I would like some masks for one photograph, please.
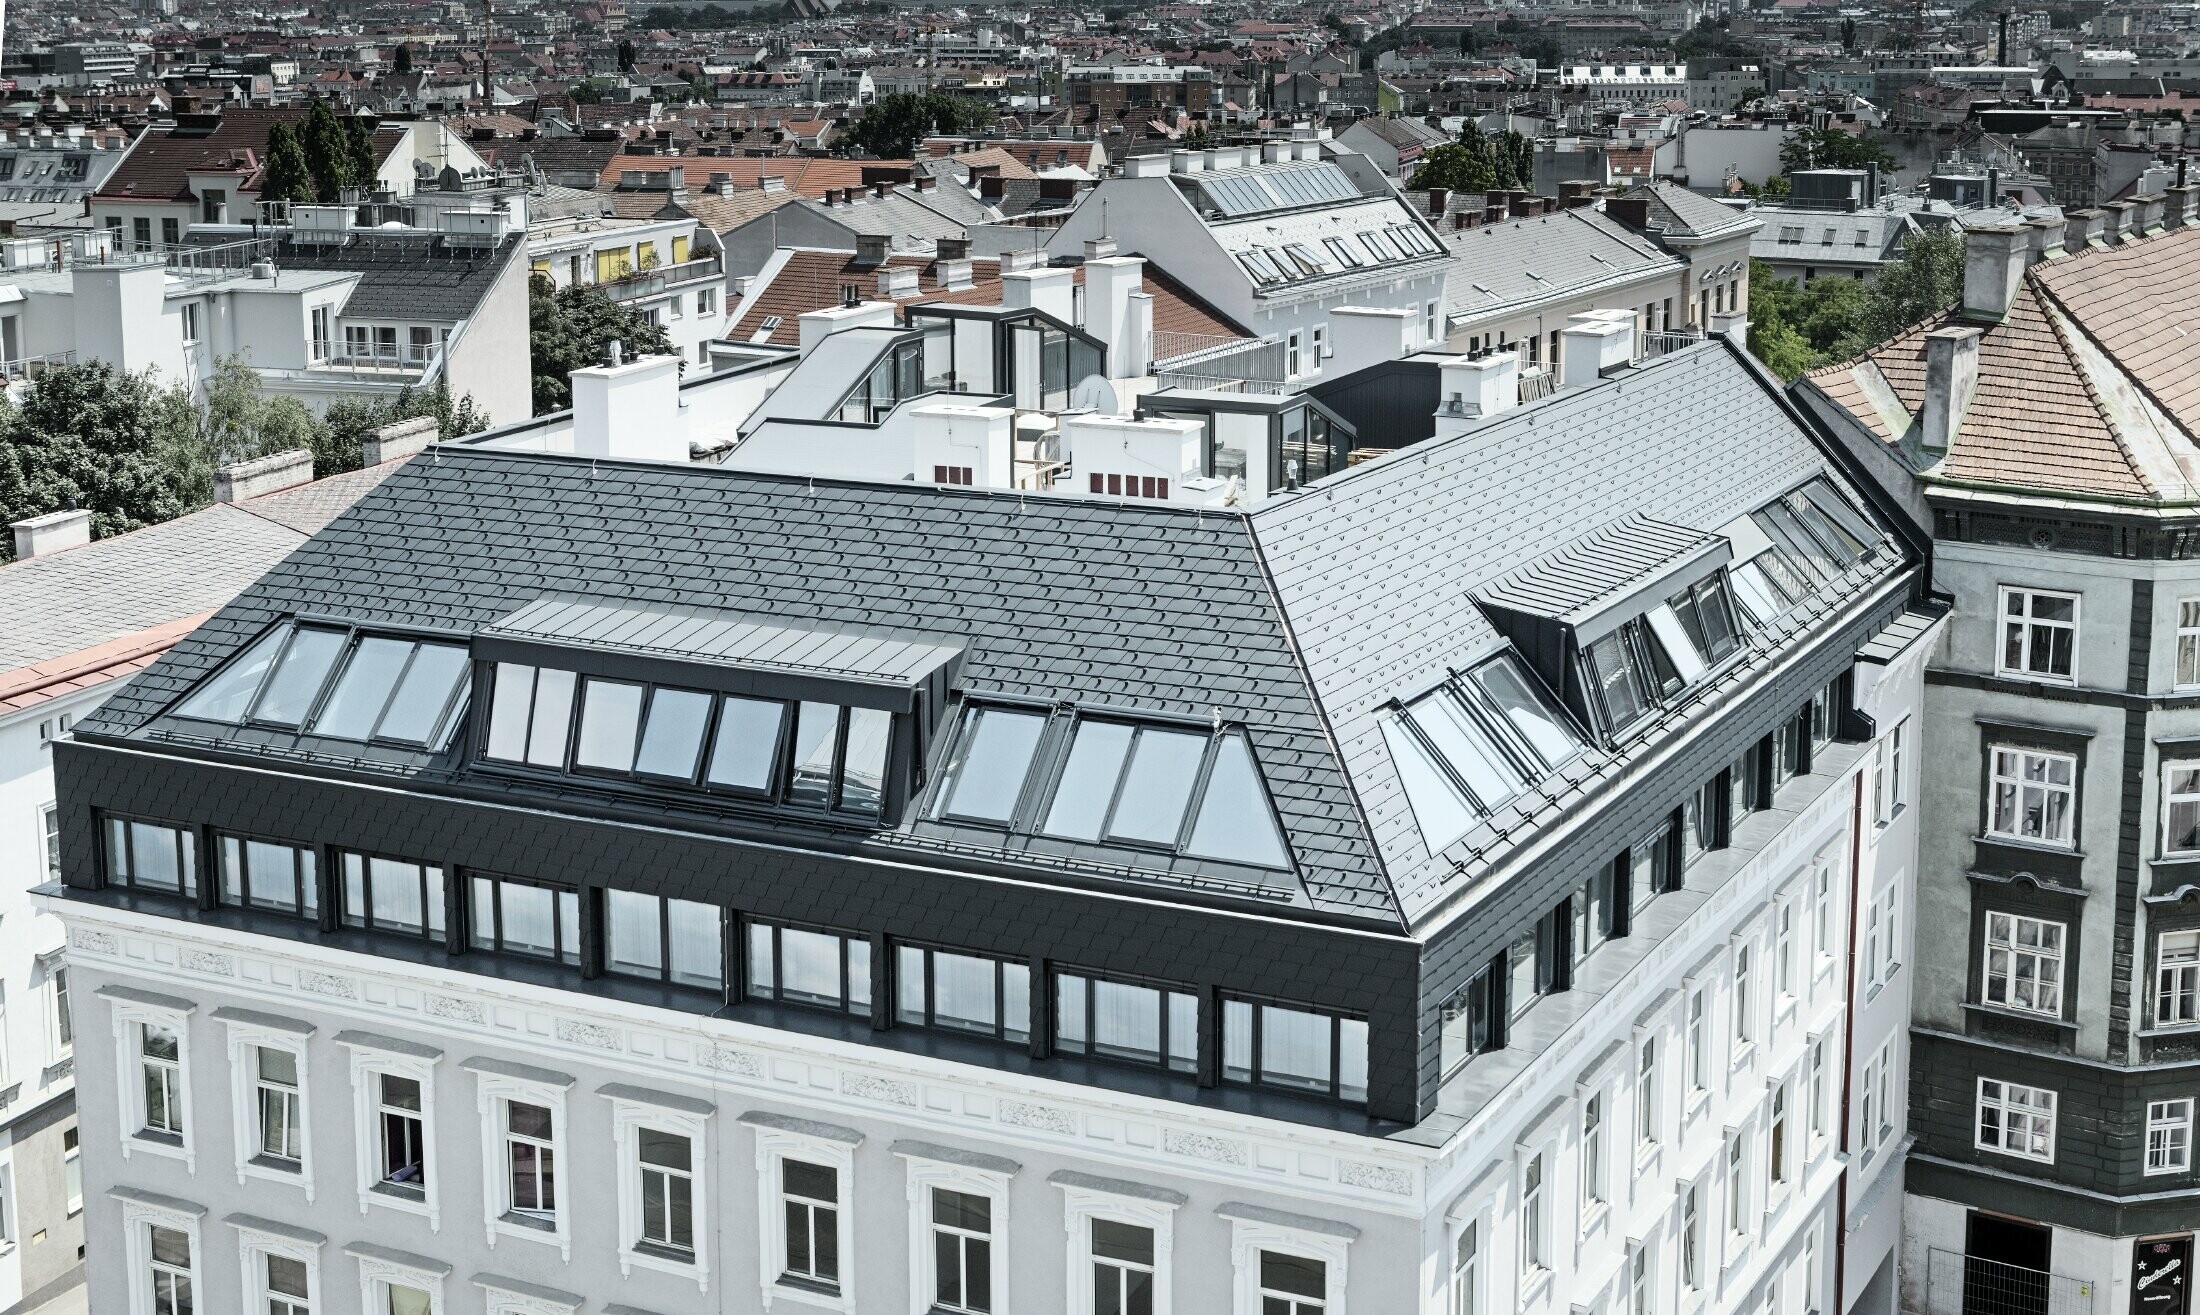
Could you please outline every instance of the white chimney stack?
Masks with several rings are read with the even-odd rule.
[[[2008,313],[2027,267],[2032,247],[2031,232],[2025,225],[2003,224],[1973,228],[1964,235],[1964,274],[1962,311],[1965,318],[1998,322]]]
[[[1620,311],[1615,313],[1589,312],[1569,317],[1568,326],[1561,333],[1560,387],[1568,390],[1597,383],[1605,370],[1630,364],[1633,355],[1635,322],[1632,312]]]
[[[1983,331],[1975,327],[1947,327],[1926,334],[1926,355],[1927,369],[1925,391],[1918,418],[1921,446],[1930,453],[1945,453],[1961,428],[1975,391],[1979,342]]]
[[[583,456],[685,463],[690,459],[686,429],[679,413],[680,357],[666,355],[643,357],[620,364],[583,368],[571,372],[574,453]]]
[[[1344,306],[1332,311],[1327,346],[1329,361],[1311,361],[1301,368],[1303,372],[1321,371],[1328,378],[1342,377],[1374,365],[1402,359],[1416,350],[1420,324],[1419,314],[1411,308]]]
[[[1472,422],[1517,407],[1519,396],[1519,352],[1503,351],[1476,358],[1462,356],[1446,358],[1440,362],[1440,397],[1435,419],[1435,438],[1445,438],[1463,432]]]
[[[1015,410],[1011,407],[991,407],[941,403],[914,408],[908,413],[913,435],[912,457],[914,478],[919,482],[982,487],[1009,487],[1012,482]]]
[[[1002,277],[1004,305],[1012,309],[1037,309],[1065,324],[1073,323],[1074,307],[1074,271],[1067,268],[1043,267],[1006,274]]]
[[[85,545],[91,541],[89,510],[64,510],[28,518],[11,524],[14,558],[19,561]]]
[[[1141,296],[1143,259],[1109,255],[1085,261],[1085,329],[1108,347],[1108,377],[1116,379],[1139,378],[1146,373],[1150,350],[1151,296]]]

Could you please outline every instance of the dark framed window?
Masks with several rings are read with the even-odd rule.
[[[896,952],[896,1019],[903,1024],[984,1035],[1011,1042],[1029,1041],[1030,981],[1028,965],[990,957],[908,945],[897,945]]]
[[[1546,918],[1538,921],[1510,943],[1504,953],[1505,967],[1504,997],[1508,1021],[1519,1018],[1550,985],[1551,978],[1546,963]]]
[[[1198,998],[1194,993],[1165,986],[1059,970],[1054,973],[1053,1045],[1058,1053],[1149,1065],[1189,1073],[1197,1071]]]
[[[112,816],[105,818],[107,881],[133,889],[182,896],[197,895],[196,838],[191,829],[149,821]]]
[[[748,997],[869,1016],[872,1002],[872,945],[868,937],[755,921],[746,922],[746,992]]]
[[[1674,856],[1676,845],[1675,822],[1669,817],[1631,846],[1626,856],[1628,887],[1628,906],[1631,915],[1644,907],[1651,898],[1674,888],[1677,878]]]
[[[1225,998],[1222,1025],[1223,1078],[1226,1082],[1316,1094],[1347,1102],[1364,1102],[1367,1092],[1367,1025],[1364,1020],[1302,1007],[1241,998]]]
[[[1759,746],[1753,746],[1737,757],[1726,771],[1730,828],[1760,807],[1758,766]]]
[[[701,988],[724,988],[724,913],[718,906],[609,888],[604,892],[606,947],[603,966],[607,972]]]
[[[1049,719],[1045,712],[1001,705],[974,705],[966,708],[955,752],[947,764],[935,797],[933,817],[999,825],[1013,822],[1023,789]]]
[[[177,705],[175,715],[225,723],[271,725],[340,739],[440,748],[459,722],[470,658],[464,645],[317,625],[286,623],[269,630],[233,656]]]
[[[1502,982],[1508,967],[1509,955],[1498,955],[1445,1002],[1440,1011],[1440,1052],[1442,1076],[1448,1077],[1471,1057],[1502,1045]]]
[[[1614,934],[1616,919],[1614,895],[1615,871],[1608,867],[1592,875],[1578,887],[1568,900],[1568,915],[1570,922],[1570,964],[1578,964]]]
[[[1837,731],[1837,714],[1841,705],[1840,690],[1840,679],[1836,678],[1814,694],[1808,710],[1808,727],[1809,741],[1813,749],[1822,748],[1833,740]]]
[[[470,884],[470,944],[476,949],[548,959],[572,965],[580,964],[579,893],[571,888],[501,877],[472,876]]]
[[[482,756],[489,761],[647,783],[670,782],[783,806],[877,816],[882,812],[894,718],[885,710],[811,701],[785,702],[578,675],[554,668],[500,661],[493,670],[490,716]]]
[[[1075,722],[1041,830],[1051,836],[1084,842],[1126,845],[1275,869],[1289,868],[1289,854],[1246,734],[1236,729],[1215,733],[1207,730],[1079,717]]]
[[[1669,603],[1683,631],[1705,660],[1716,665],[1741,647],[1742,638],[1725,571],[1721,570],[1681,591],[1670,599]]]
[[[1590,690],[1594,693],[1608,735],[1624,731],[1652,709],[1657,682],[1645,659],[1637,652],[1628,628],[1624,626],[1590,643],[1583,655]]]
[[[223,902],[235,906],[272,910],[312,917],[318,913],[318,883],[316,854],[311,848],[224,834],[217,837]]]
[[[441,866],[347,851],[339,856],[344,885],[343,924],[352,927],[440,939],[445,929],[444,872]]]
[[[1682,867],[1690,866],[1705,853],[1720,847],[1721,799],[1719,778],[1715,775],[1684,800],[1680,813],[1679,823]]]

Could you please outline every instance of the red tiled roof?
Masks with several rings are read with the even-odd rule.
[[[270,128],[278,122],[302,123],[306,112],[292,109],[234,109],[224,112],[212,132],[179,127],[156,127],[145,132],[95,195],[102,201],[166,201],[188,197],[188,175],[192,172],[231,172],[246,175],[238,184],[239,190],[253,191]]]
[[[910,166],[910,160],[857,160],[817,157],[756,157],[684,155],[635,155],[623,153],[613,155],[600,169],[598,187],[605,190],[616,187],[624,170],[660,170],[681,166],[690,185],[700,184],[715,174],[729,174],[735,188],[754,188],[762,175],[781,177],[788,191],[819,200],[830,189],[862,186],[864,168]]]
[[[0,674],[0,714],[12,713],[103,684],[147,667],[160,655],[213,614],[206,612],[179,619],[87,648]]]

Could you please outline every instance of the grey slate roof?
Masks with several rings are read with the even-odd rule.
[[[1680,270],[1683,262],[1596,209],[1578,208],[1464,230],[1441,230],[1451,261],[1446,286],[1446,311],[1453,317],[1471,317],[1611,284]]]
[[[1760,221],[1753,211],[1734,208],[1669,181],[1640,185],[1624,195],[1649,198],[1649,216],[1652,225],[1674,237],[1707,238],[1745,230]]]
[[[961,652],[961,645],[893,635],[883,631],[783,623],[781,618],[661,604],[626,604],[555,596],[535,600],[478,633],[633,653],[796,671],[831,673],[900,684],[917,681]]]
[[[416,233],[398,234],[366,231],[341,246],[281,241],[275,256],[277,268],[358,273],[361,280],[341,311],[346,318],[454,322],[473,314],[525,237],[514,233],[495,247],[452,246],[433,234]]]
[[[1477,590],[1479,598],[1528,613],[1562,619],[1574,625],[1621,593],[1631,591],[1638,582],[1724,547],[1725,541],[1717,535],[1666,524],[1637,512],[1609,521]]]
[[[863,483],[459,448],[408,465],[109,701],[78,733],[204,743],[203,732],[156,715],[225,657],[283,615],[307,612],[472,634],[549,594],[628,599],[633,606],[723,610],[806,624],[875,628],[967,647],[955,690],[1244,724],[1297,863],[1295,903],[1315,911],[1407,925],[1511,855],[1521,837],[1584,799],[1650,741],[1716,709],[1715,692],[1752,680],[1812,630],[1901,565],[1890,544],[1769,631],[1695,699],[1648,721],[1616,747],[1593,746],[1436,855],[1427,854],[1381,736],[1390,701],[1419,693],[1504,644],[1473,592],[1611,522],[1627,520],[1641,539],[1687,545],[1815,475],[1843,485],[1771,379],[1717,339],[1350,470],[1242,512],[904,483]],[[1225,882],[1198,861],[1157,855],[1135,870],[945,839],[911,808],[894,827],[853,842],[883,856],[1076,866],[1095,876],[1184,884],[1271,902],[1259,882]],[[402,775],[432,793],[455,769],[416,758],[340,766]],[[299,771],[312,771],[311,745],[271,745]],[[752,829],[794,842],[811,831],[775,820]]]

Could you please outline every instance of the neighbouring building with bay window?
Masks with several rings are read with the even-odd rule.
[[[1633,365],[1631,324],[1601,318],[1569,327],[1568,360],[1613,360],[1527,407],[1508,396],[1423,443],[1236,508],[895,479],[873,481],[453,443],[403,468],[114,696],[56,749],[62,873],[40,902],[68,926],[90,1232],[113,1260],[90,1274],[95,1310],[161,1315],[182,1305],[423,1315],[685,1310],[1236,1315],[1889,1311],[1902,1155],[1918,688],[1939,615],[1920,587],[1921,545],[1733,344],[1715,339]],[[2024,1142],[2036,1113],[2008,1090],[2009,1136]]]

